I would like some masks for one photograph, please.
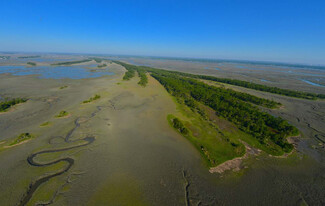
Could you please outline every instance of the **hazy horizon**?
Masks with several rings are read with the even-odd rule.
[[[167,59],[174,60],[172,59],[179,60],[177,59],[182,60],[182,59],[187,60],[194,60],[201,61],[199,60],[215,61],[244,62],[254,62],[264,64],[262,63],[287,64],[293,65],[312,66],[318,66],[322,67],[325,66],[325,62],[324,64],[317,64],[300,62],[280,61],[265,60],[247,59],[220,58],[198,57],[174,56],[158,56],[146,55],[124,54],[120,54],[98,53],[90,53],[82,52],[78,53],[66,52],[45,52],[47,51],[42,52],[34,51],[36,52],[28,51],[0,51],[0,54],[44,54],[48,55],[52,54],[59,55],[78,55],[99,56],[108,56],[119,57],[140,58],[148,58]]]
[[[58,53],[78,53],[146,56],[189,58],[222,59],[277,62],[321,65],[325,65],[325,5],[323,1],[315,0],[307,2],[290,0],[285,2],[281,1],[264,2],[256,1],[206,1],[202,3],[191,1],[142,1],[138,3],[134,1],[103,2],[99,1],[90,2],[86,1],[66,1],[46,2],[32,1],[26,2],[14,0],[3,2],[0,15],[2,31],[0,35],[0,49],[6,51]]]

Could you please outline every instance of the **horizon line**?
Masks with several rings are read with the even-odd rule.
[[[87,55],[92,56],[90,55],[99,56],[114,56],[118,57],[120,56],[131,57],[152,58],[158,58],[156,59],[162,58],[174,60],[194,60],[198,61],[202,60],[209,61],[225,61],[230,62],[245,63],[252,62],[260,64],[269,64],[290,65],[310,66],[311,67],[325,67],[325,64],[300,63],[296,62],[277,61],[267,60],[255,60],[243,59],[221,58],[197,57],[174,56],[156,55],[153,56],[149,55],[145,55],[123,54],[117,54],[101,53],[97,53],[75,52],[54,52],[24,51],[0,51],[0,53],[6,54],[6,53],[10,54],[20,53],[25,54],[23,53],[29,54],[27,53],[42,54],[58,54],[79,55]]]

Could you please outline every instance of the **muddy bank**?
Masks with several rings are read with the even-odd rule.
[[[242,169],[242,162],[245,158],[246,159],[251,156],[255,156],[261,153],[261,150],[254,148],[247,144],[246,142],[242,141],[240,142],[245,145],[246,150],[245,154],[241,157],[238,157],[231,160],[229,160],[215,167],[210,168],[209,171],[211,173],[218,173],[220,174],[228,170],[236,171],[240,171],[238,170]]]

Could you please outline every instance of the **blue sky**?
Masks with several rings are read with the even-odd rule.
[[[248,0],[200,0],[159,1],[124,0],[114,1],[50,0],[26,1],[9,0],[1,1],[0,12],[0,51],[53,52],[92,53],[138,55],[183,57],[214,58],[260,60],[320,64],[325,64],[325,1],[307,0],[258,0],[254,1]]]

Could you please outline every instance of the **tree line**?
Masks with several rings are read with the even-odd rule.
[[[124,75],[123,78],[123,80],[128,80],[134,77],[135,76],[135,72],[137,72],[139,77],[140,77],[140,82],[139,80],[138,84],[145,87],[147,85],[148,81],[148,79],[146,75],[147,71],[146,69],[138,66],[128,64],[118,61],[113,61],[113,62],[118,64],[124,67],[127,71]]]
[[[265,112],[263,112],[255,105],[271,108],[279,107],[280,103],[245,93],[232,90],[221,87],[212,86],[200,81],[200,79],[209,80],[241,86],[248,88],[295,97],[309,99],[322,98],[322,95],[282,89],[260,85],[244,81],[213,77],[202,75],[196,75],[192,74],[153,68],[145,66],[137,66],[119,62],[115,62],[125,67],[128,71],[125,75],[131,71],[143,71],[148,72],[165,87],[168,92],[177,98],[182,100],[189,108],[198,109],[196,101],[201,103],[215,110],[217,115],[224,118],[233,123],[241,130],[251,135],[259,141],[263,145],[271,149],[276,153],[279,149],[285,152],[289,152],[293,149],[293,145],[287,142],[286,137],[299,134],[299,130],[280,117],[275,117]],[[179,126],[177,119],[174,128]]]
[[[200,79],[208,80],[233,85],[247,88],[265,92],[277,94],[286,96],[299,98],[312,100],[321,99],[325,99],[325,94],[320,94],[307,92],[292,90],[269,86],[264,85],[236,79],[222,78],[212,76],[202,75],[198,75],[187,73],[180,72],[176,71],[168,71],[168,72],[181,76],[193,78]],[[148,71],[156,70],[160,70],[162,72],[167,70],[165,70],[152,68],[148,67],[140,66],[140,67],[144,68]]]
[[[91,59],[83,59],[85,60],[70,61],[64,62],[60,62],[51,64],[51,65],[56,66],[66,66],[70,65],[83,63],[88,62],[93,60]]]
[[[272,147],[275,145],[279,146],[284,152],[290,152],[293,148],[293,146],[287,142],[286,137],[290,135],[294,135],[298,134],[298,130],[287,122],[281,118],[274,117],[267,113],[260,111],[259,108],[251,104],[251,98],[243,98],[241,93],[228,89],[211,86],[197,80],[186,77],[183,77],[167,71],[162,72],[158,70],[154,71],[152,70],[150,74],[163,85],[169,93],[176,97],[185,99],[185,102],[192,98],[197,101],[202,103],[214,109],[217,115],[222,117],[235,124],[238,128],[247,133],[250,134],[259,141],[263,145]],[[191,105],[196,106],[192,103],[187,103],[187,105],[191,107]],[[262,105],[263,106],[269,106],[268,104]]]

